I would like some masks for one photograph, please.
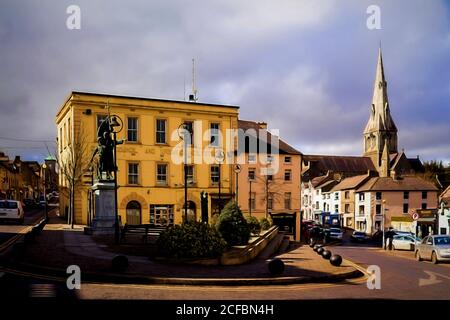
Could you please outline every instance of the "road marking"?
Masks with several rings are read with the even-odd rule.
[[[32,284],[31,287],[30,296],[33,297],[54,297],[56,296],[56,292],[55,285],[53,284]]]
[[[428,273],[429,278],[428,279],[424,279],[424,278],[419,279],[419,286],[425,286],[437,284],[442,282],[442,280],[438,280],[438,276],[439,277],[449,280],[450,278],[450,277],[437,273],[429,271],[424,271],[427,275]]]

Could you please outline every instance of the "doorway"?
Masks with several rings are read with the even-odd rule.
[[[135,201],[131,201],[127,204],[126,211],[126,223],[132,225],[137,225],[141,224],[141,206],[139,202]]]

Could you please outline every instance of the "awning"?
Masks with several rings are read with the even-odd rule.
[[[391,222],[413,222],[413,220],[411,216],[395,216],[391,217]]]
[[[416,221],[418,222],[423,223],[434,223],[436,221],[435,218],[420,218]]]

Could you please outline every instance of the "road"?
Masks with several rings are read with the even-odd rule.
[[[346,246],[337,246],[329,248],[333,251],[365,268],[370,265],[378,265],[381,271],[380,288],[371,290],[367,286],[367,277],[336,284],[310,284],[275,286],[253,286],[231,287],[197,286],[134,285],[102,284],[82,283],[80,290],[67,290],[64,279],[57,281],[46,279],[29,278],[25,275],[5,273],[0,278],[1,291],[8,287],[9,294],[34,296],[38,294],[85,299],[120,299],[193,300],[224,300],[259,299],[280,300],[303,299],[431,299],[450,299],[450,264],[444,264],[434,265],[428,262],[417,262],[404,253],[399,256],[373,248]]]
[[[24,219],[24,224],[17,224],[16,222],[10,221],[5,220],[0,222],[0,246],[7,241],[19,233],[23,233],[30,226],[34,224],[39,220],[44,217],[45,213],[44,209],[34,209],[25,212]]]

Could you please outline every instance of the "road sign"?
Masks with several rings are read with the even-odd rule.
[[[413,220],[417,221],[419,218],[419,214],[417,213],[413,213],[412,217],[413,219]]]

